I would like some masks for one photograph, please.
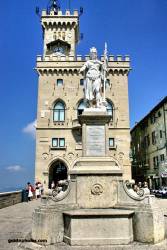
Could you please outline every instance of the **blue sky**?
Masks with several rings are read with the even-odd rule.
[[[0,3],[1,10],[0,21],[1,27],[0,46],[1,64],[0,83],[1,87],[0,91],[1,99],[0,112],[1,116],[0,123],[1,127],[0,132],[0,189],[10,187],[24,186],[28,180],[33,181],[34,171],[35,147],[35,141],[33,135],[33,122],[36,118],[37,100],[37,75],[33,69],[36,62],[36,55],[42,54],[42,33],[39,19],[35,13],[35,7],[38,6],[42,9],[47,5],[48,0],[5,0]],[[80,22],[80,31],[84,34],[84,38],[78,45],[78,54],[87,55],[90,47],[95,46],[98,50],[100,56],[103,53],[105,40],[108,44],[109,54],[120,55],[130,54],[132,70],[129,76],[129,89],[130,115],[131,127],[145,115],[155,105],[166,95],[167,49],[167,0],[106,0],[102,1],[98,0],[71,0],[71,9],[78,9],[81,5],[84,9],[84,13],[81,17]],[[62,9],[68,8],[68,0],[60,0]]]

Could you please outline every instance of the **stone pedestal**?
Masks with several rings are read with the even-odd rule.
[[[34,212],[33,221],[32,238],[37,240],[40,239],[46,239],[49,244],[65,241],[67,243],[71,245],[99,245],[122,244],[128,244],[134,240],[146,243],[156,243],[164,240],[164,220],[162,212],[152,204],[151,196],[146,197],[143,190],[138,193],[134,191],[132,187],[133,181],[129,181],[123,180],[123,168],[119,163],[116,158],[108,156],[108,139],[106,134],[108,123],[110,118],[105,111],[93,109],[83,112],[79,119],[82,126],[83,148],[83,156],[79,158],[73,163],[73,167],[69,171],[70,178],[69,187],[69,192],[60,200],[55,198],[51,203],[49,201]]]
[[[47,240],[47,244],[51,244],[61,242],[63,241],[64,231],[64,226],[63,219],[62,208],[57,206],[58,207],[47,207],[43,206],[43,207],[36,209],[33,214],[32,236],[33,239],[38,240]]]
[[[77,203],[80,208],[110,208],[114,206],[117,202],[117,192],[118,182],[122,177],[122,170],[118,162],[115,158],[107,156],[108,144],[108,140],[106,134],[107,125],[111,118],[105,110],[95,109],[88,109],[82,113],[79,119],[82,126],[83,150],[83,157],[79,158],[76,162],[74,166],[70,171],[71,179],[76,179],[77,199]]]
[[[71,245],[101,245],[122,244],[127,244],[133,241],[132,217],[134,212],[125,210],[109,209],[103,210],[105,209],[79,209],[81,210],[69,211],[64,213],[64,221],[65,225],[64,240],[67,243]]]
[[[164,215],[160,208],[156,207],[148,206],[146,207],[144,207],[136,209],[134,219],[134,239],[137,241],[145,243],[152,243],[154,244],[163,241],[165,236],[165,232]]]
[[[82,130],[83,150],[83,156],[99,157],[103,157],[107,155],[107,149],[108,147],[106,135],[106,127],[111,118],[112,117],[106,114],[108,113],[104,110],[102,111],[99,109],[94,108],[96,109],[88,109],[85,111],[83,113],[79,118],[79,120],[82,126]]]
[[[32,238],[38,241],[39,240],[47,240],[47,244],[53,244],[58,243],[63,241],[64,233],[64,228],[63,211],[67,211],[72,209],[76,209],[76,205],[68,204],[69,205],[59,204],[54,204],[54,205],[47,204],[37,208],[36,208],[33,214],[32,234]]]

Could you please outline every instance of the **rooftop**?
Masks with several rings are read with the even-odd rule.
[[[131,134],[136,128],[136,127],[140,125],[145,121],[152,115],[157,111],[158,111],[158,109],[162,107],[166,102],[167,104],[167,96],[166,96],[152,109],[151,110],[151,111],[138,122],[136,124],[131,130]]]

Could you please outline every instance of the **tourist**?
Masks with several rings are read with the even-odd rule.
[[[55,182],[53,180],[51,184],[51,189],[54,189],[55,187]]]
[[[141,188],[142,188],[142,182],[138,182],[138,187]]]
[[[34,188],[33,187],[30,182],[27,183],[28,187],[28,201],[31,201],[33,197]]]
[[[133,190],[137,193],[139,190],[140,192],[140,189],[138,185],[136,183],[133,187]]]
[[[40,196],[40,189],[38,181],[35,185],[35,193],[36,201]]]
[[[39,195],[41,198],[41,194],[42,195],[44,190],[43,185],[41,182],[38,182],[39,191]]]
[[[144,194],[146,195],[150,195],[150,191],[148,187],[148,183],[146,182],[144,182],[143,186]]]

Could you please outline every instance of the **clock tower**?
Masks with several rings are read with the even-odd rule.
[[[42,11],[41,21],[43,30],[44,38],[44,55],[56,55],[75,56],[76,45],[79,39],[79,18],[78,11],[74,11],[72,15],[68,9],[64,14],[63,14],[61,10],[57,10],[56,13],[54,9],[51,9],[49,13],[46,10]]]

